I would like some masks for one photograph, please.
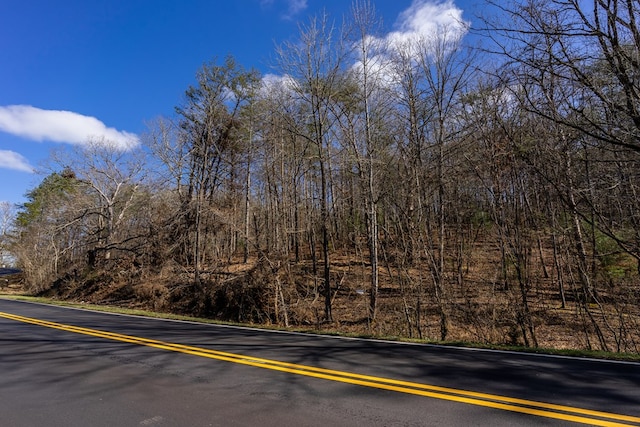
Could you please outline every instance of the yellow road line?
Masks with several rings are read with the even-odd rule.
[[[440,399],[510,411],[598,426],[628,426],[634,424],[624,424],[619,422],[640,423],[640,417],[631,416],[521,399],[425,384],[346,372],[260,358],[144,338],[52,322],[0,312],[0,317],[25,323],[122,342],[146,346],[171,351],[283,372],[345,383]]]

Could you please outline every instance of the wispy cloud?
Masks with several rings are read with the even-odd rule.
[[[282,12],[280,16],[282,19],[289,20],[293,19],[300,13],[308,7],[307,0],[278,0],[276,3],[276,0],[260,0],[260,7],[263,9],[267,9],[277,4],[278,8],[285,8],[285,11]]]
[[[106,126],[103,122],[94,117],[82,115],[71,111],[51,110],[45,110],[27,105],[11,105],[9,106],[0,106],[0,131],[36,141],[49,141],[80,145],[85,145],[98,142],[99,144],[125,150],[132,148],[140,143],[137,135]]]
[[[307,0],[288,0],[288,8],[287,17],[293,17],[307,8]]]
[[[34,167],[29,164],[28,160],[18,153],[12,151],[6,150],[0,150],[0,168],[16,170],[25,172],[34,173]]]

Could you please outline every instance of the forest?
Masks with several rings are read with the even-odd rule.
[[[1,243],[24,273],[24,286],[31,294],[178,313],[242,323],[444,342],[458,341],[551,348],[640,353],[640,0],[519,0],[509,3],[491,0],[480,26],[440,26],[432,36],[393,40],[383,37],[373,3],[355,1],[349,17],[316,16],[300,24],[298,37],[273,48],[277,74],[263,75],[238,63],[232,55],[205,63],[171,116],[149,122],[140,146],[126,152],[101,141],[52,156],[53,169],[17,208],[12,225],[3,227]]]

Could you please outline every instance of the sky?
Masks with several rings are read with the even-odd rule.
[[[255,68],[265,75],[276,74],[274,54],[276,46],[286,41],[295,41],[301,24],[324,11],[339,23],[349,12],[353,3],[349,0],[2,0],[0,4],[0,201],[18,205],[27,201],[25,194],[36,187],[50,171],[44,167],[52,151],[82,145],[97,139],[126,150],[139,144],[148,123],[160,116],[172,116],[186,89],[195,82],[195,74],[202,65],[231,55],[245,68]],[[435,25],[463,20],[472,24],[478,0],[370,0],[383,23],[384,37],[398,41],[411,34],[434,32]]]

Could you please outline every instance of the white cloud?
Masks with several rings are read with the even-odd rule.
[[[448,48],[455,48],[468,31],[470,23],[462,19],[463,10],[456,6],[453,0],[436,1],[430,0],[413,0],[412,4],[398,16],[395,25],[396,30],[381,37],[369,36],[366,41],[370,55],[368,63],[370,76],[378,81],[379,86],[390,88],[395,85],[398,76],[392,65],[390,53],[395,51],[407,54],[413,59],[417,59],[426,54],[433,54],[433,49],[444,45]],[[363,69],[362,58],[353,67],[354,71],[361,75]]]
[[[297,85],[296,81],[289,75],[278,75],[270,73],[266,73],[262,78],[262,85],[261,89],[267,93],[277,90],[281,88],[291,89],[295,89]]]
[[[0,150],[0,168],[10,169],[32,173],[34,172],[34,167],[29,164],[28,160],[18,153],[12,151],[4,150]]]
[[[299,90],[297,81],[289,75],[278,75],[269,73],[262,76],[261,86],[259,92],[260,96],[265,99],[292,96],[298,88]]]
[[[381,37],[367,36],[366,41],[369,52],[368,72],[370,77],[377,80],[378,85],[385,87],[392,87],[398,78],[390,62],[391,58],[390,52],[394,50],[400,50],[409,54],[414,59],[421,55],[430,53],[431,46],[435,46],[434,40],[445,41],[449,47],[457,46],[458,42],[467,34],[471,22],[463,20],[463,10],[456,6],[454,0],[413,0],[412,4],[399,15],[394,26],[395,30]],[[268,74],[263,77],[263,83],[262,94],[268,94],[278,89],[290,89],[295,88],[295,80],[289,76],[280,76],[272,74]],[[306,0],[289,0],[290,10],[294,10],[294,5],[298,5],[299,10],[306,8]],[[352,70],[360,76],[363,71],[363,63],[361,57],[352,66]],[[274,0],[263,0],[263,4],[270,3]]]
[[[422,39],[427,39],[442,36],[458,39],[462,37],[467,31],[470,24],[462,19],[463,10],[455,5],[453,0],[447,0],[439,2],[435,2],[428,0],[414,0],[410,7],[401,13],[396,23],[397,30],[387,35],[386,39],[392,46],[397,47]]]
[[[12,105],[8,106],[0,106],[0,131],[36,141],[49,141],[66,143],[78,145],[85,145],[99,141],[100,145],[110,146],[122,150],[130,149],[139,144],[139,139],[137,135],[109,127],[95,117],[85,116],[71,111],[45,110],[26,105]]]

